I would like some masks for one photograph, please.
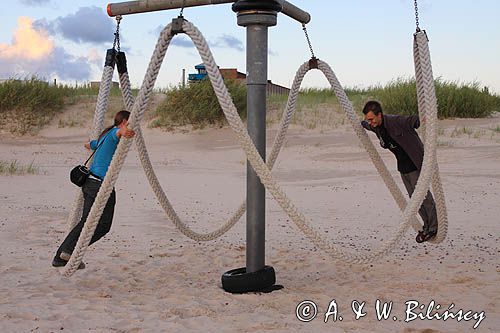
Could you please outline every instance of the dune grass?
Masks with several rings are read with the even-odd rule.
[[[11,133],[25,134],[29,132],[34,128],[38,128],[46,124],[52,119],[55,114],[61,110],[64,103],[64,96],[57,88],[49,85],[45,82],[33,78],[29,80],[10,80],[0,84],[0,128],[7,128]]]
[[[187,84],[185,87],[178,86],[165,90],[166,98],[158,107],[154,115],[155,118],[150,122],[150,127],[160,127],[170,129],[176,126],[192,125],[195,128],[202,128],[208,125],[215,125],[220,126],[224,125],[226,121],[209,80]],[[246,117],[246,86],[231,80],[225,80],[226,85],[240,116]]]
[[[56,114],[62,112],[64,106],[74,104],[81,101],[96,100],[98,93],[98,88],[93,88],[88,84],[84,84],[72,86],[68,85],[50,85],[46,82],[35,77],[25,79],[10,79],[0,84],[0,129],[5,130],[11,133],[21,135],[34,133],[52,120]],[[112,88],[110,94],[112,96],[121,96],[120,90],[116,88]]]
[[[437,79],[435,82],[435,87],[438,104],[438,116],[440,119],[451,118],[481,118],[490,116],[492,113],[500,111],[500,96],[490,93],[487,87],[482,88],[478,82],[465,83],[461,83]],[[365,101],[372,99],[378,100],[382,105],[385,112],[395,114],[409,115],[418,113],[416,93],[416,85],[414,79],[408,79],[400,78],[390,82],[384,86],[375,86],[365,89],[357,89],[357,109],[361,110]]]
[[[13,175],[34,174],[38,174],[40,173],[40,169],[36,166],[34,165],[34,161],[27,165],[21,165],[17,160],[7,161],[0,160],[0,175]]]
[[[86,84],[72,86],[66,85],[55,86],[34,77],[26,80],[9,80],[0,84],[0,129],[16,134],[34,133],[52,120],[57,113],[62,112],[65,106],[84,101],[89,104],[89,113],[93,111],[90,104],[94,104],[99,90]],[[166,94],[166,98],[158,107],[150,119],[150,126],[170,129],[176,126],[191,125],[195,128],[201,128],[207,125],[223,126],[226,122],[209,81],[198,82],[182,87],[178,86],[159,90]],[[466,83],[462,84],[438,79],[436,83],[436,93],[438,101],[438,118],[473,118],[488,117],[495,111],[500,112],[500,96],[490,93],[487,87],[482,88],[478,82]],[[386,113],[409,115],[418,113],[417,106],[415,80],[411,78],[398,78],[383,86],[379,85],[366,88],[347,88],[345,92],[359,113],[365,102],[371,99],[378,100]],[[297,110],[291,122],[309,128],[320,126],[334,127],[345,122],[345,118],[340,111],[340,107],[336,98],[330,89],[307,88],[301,90],[297,103]],[[246,118],[246,86],[229,80],[226,83],[240,115]],[[286,104],[287,95],[268,95],[268,122],[275,122]],[[59,121],[58,127],[73,127],[81,125],[79,120],[63,119]],[[111,91],[111,98],[121,102],[121,91],[114,87]]]
[[[318,129],[334,128],[345,123],[346,119],[345,115],[341,111],[340,106],[335,96],[329,89],[307,88],[300,90],[296,103],[296,109],[291,119],[291,123],[309,129]],[[289,95],[270,95],[267,100],[268,111],[267,116],[268,124],[280,121]]]
[[[478,82],[466,83],[460,84],[456,82],[446,81],[439,79],[436,82],[436,94],[438,102],[438,114],[439,118],[480,118],[489,116],[494,112],[500,112],[500,96],[490,93],[487,87],[482,88]],[[384,111],[388,113],[407,115],[418,113],[415,80],[400,78],[390,82],[384,86],[378,85],[363,89],[354,87],[345,89],[346,93],[356,110],[361,110],[365,102],[371,99],[378,100],[383,106]],[[330,89],[313,89],[309,88],[301,90],[299,100],[299,104],[335,103],[336,99]],[[275,102],[281,97],[273,97]],[[281,102],[286,103],[286,96]]]

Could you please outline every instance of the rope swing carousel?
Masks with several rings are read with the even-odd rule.
[[[438,217],[438,233],[431,243],[440,243],[445,239],[447,232],[447,215],[443,190],[440,178],[436,155],[437,129],[437,104],[427,34],[419,26],[417,4],[415,0],[416,31],[413,35],[414,62],[419,116],[423,121],[424,158],[421,173],[414,192],[409,201],[405,198],[361,124],[350,101],[331,67],[325,62],[315,57],[305,24],[310,20],[309,14],[283,0],[264,1],[242,0],[237,1],[219,0],[143,0],[108,5],[108,14],[117,18],[117,26],[113,48],[108,50],[95,110],[92,137],[97,137],[103,128],[113,73],[116,65],[125,107],[131,111],[129,125],[136,131],[135,142],[141,163],[151,187],[167,216],[181,233],[195,241],[208,241],[218,238],[232,228],[247,211],[247,266],[226,272],[222,277],[223,288],[230,292],[247,292],[268,290],[276,283],[274,268],[264,265],[265,217],[265,190],[267,190],[295,224],[316,246],[336,259],[351,263],[367,264],[379,259],[390,252],[402,238],[410,224],[416,232],[423,228],[417,217],[417,212],[431,186],[435,197]],[[203,234],[194,231],[180,219],[162,188],[150,161],[140,126],[165,55],[172,39],[176,34],[184,34],[191,38],[201,57],[222,110],[248,160],[247,185],[247,199],[241,204],[228,221],[215,231]],[[359,253],[343,249],[319,233],[289,198],[272,175],[272,170],[283,144],[291,118],[296,108],[296,102],[303,78],[312,69],[320,70],[325,76],[359,139],[402,213],[402,219],[392,236],[375,250]],[[184,19],[182,12],[185,7],[234,2],[232,8],[237,14],[238,25],[247,27],[247,85],[247,100],[254,100],[251,106],[247,101],[249,117],[246,128],[239,116],[206,40],[194,24]],[[296,73],[273,145],[265,161],[265,92],[267,81],[267,28],[276,25],[277,12],[282,12],[301,23],[311,52],[311,58],[300,66]],[[122,15],[181,7],[181,15],[173,20],[161,32],[137,97],[133,97],[127,69],[125,53],[120,51],[119,30]],[[87,249],[108,198],[116,182],[132,143],[131,139],[122,138],[119,144],[72,255],[62,274],[70,277],[76,271]],[[67,222],[71,229],[78,222],[81,215],[83,198],[79,190]],[[256,112],[257,116],[251,117],[251,112]]]

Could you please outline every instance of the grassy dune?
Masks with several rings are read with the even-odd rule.
[[[84,101],[89,104],[89,112],[93,112],[92,102],[97,98],[98,90],[86,85],[77,87],[60,85],[55,87],[35,78],[27,80],[10,80],[0,84],[0,130],[22,135],[35,132],[47,124],[66,106]],[[211,125],[223,126],[225,120],[210,83],[207,81],[179,87],[172,87],[161,91],[166,94],[165,100],[154,110],[150,120],[150,126],[170,129],[176,126],[191,125],[195,128]],[[496,111],[500,112],[500,96],[490,93],[487,87],[482,87],[476,82],[463,84],[436,79],[436,92],[438,100],[438,117],[443,118],[476,118],[487,117]],[[415,81],[411,79],[397,79],[383,86],[375,86],[364,89],[348,88],[346,92],[356,110],[360,110],[365,102],[370,99],[375,99],[381,102],[386,113],[401,114],[417,114],[417,108]],[[325,112],[330,109],[339,110],[338,102],[330,89],[302,89],[297,104],[297,110],[292,122],[308,128],[315,128],[319,125],[333,127],[346,121],[339,113]],[[244,118],[246,114],[246,86],[228,80],[226,83],[240,115]],[[275,96],[268,96],[268,122],[273,122],[277,120],[286,103],[287,96]],[[111,95],[116,105],[110,105],[111,109],[122,109],[119,89],[111,89]],[[78,126],[77,120],[60,120],[60,126]]]
[[[88,102],[90,98],[94,103],[98,94],[98,89],[92,88],[87,84],[79,86],[57,85],[58,86],[50,85],[46,82],[33,77],[34,78],[24,80],[12,79],[0,84],[0,129],[17,135],[33,134],[52,120],[55,115],[63,111],[64,107],[70,105],[82,102]],[[120,89],[111,89],[111,96],[121,96]]]
[[[6,161],[0,160],[0,175],[15,175],[32,174],[36,174],[40,173],[40,171],[38,167],[34,165],[34,162],[32,162],[28,165],[24,165],[20,164],[17,160]]]

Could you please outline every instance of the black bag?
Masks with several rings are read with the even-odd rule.
[[[90,156],[83,165],[79,165],[73,168],[70,172],[70,181],[74,184],[80,187],[82,187],[85,182],[88,178],[90,174],[90,170],[86,166],[88,162],[96,152],[98,148],[102,145],[105,139],[104,137],[101,142]]]
[[[88,168],[84,165],[78,165],[71,170],[70,175],[70,179],[72,183],[80,187],[82,187],[85,182],[90,174],[90,172]]]

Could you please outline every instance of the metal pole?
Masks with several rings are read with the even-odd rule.
[[[266,151],[266,133],[265,129],[266,111],[267,63],[268,28],[259,24],[247,26],[247,70],[247,126],[249,134],[257,148],[261,156],[265,161]],[[265,263],[265,189],[256,173],[248,161],[247,162],[247,237],[246,262],[247,272],[253,272],[262,269]]]
[[[268,27],[276,25],[277,21],[277,11],[246,10],[238,12],[238,25],[246,27],[247,57],[247,79],[247,126],[249,134],[261,156],[265,161],[266,151],[266,100],[268,53]],[[246,272],[251,273],[262,269],[265,264],[265,189],[250,163],[247,160],[247,212],[246,216],[247,224]]]
[[[235,0],[139,0],[135,1],[131,1],[116,3],[111,3],[107,5],[107,12],[109,16],[126,15],[130,14],[147,12],[163,10],[184,8],[196,6],[221,4],[239,2]],[[284,0],[270,0],[269,2],[273,3],[275,2],[281,5],[282,9],[280,9],[284,14],[300,22],[305,24],[310,21],[310,15],[294,5]]]

